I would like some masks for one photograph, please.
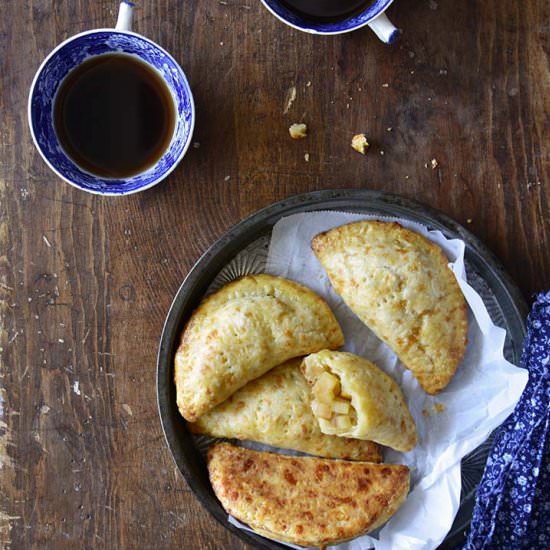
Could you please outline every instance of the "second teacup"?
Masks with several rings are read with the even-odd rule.
[[[398,38],[400,32],[390,21],[384,13],[387,8],[392,4],[393,0],[350,0],[339,2],[328,0],[262,0],[263,4],[273,15],[286,24],[298,30],[313,34],[324,35],[330,35],[347,33],[368,25],[383,42],[391,44]]]

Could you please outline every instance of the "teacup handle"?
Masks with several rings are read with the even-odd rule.
[[[392,44],[399,37],[400,33],[399,29],[394,26],[385,14],[386,13],[382,13],[367,24],[374,32],[381,41],[387,44]]]
[[[116,25],[114,30],[125,31],[132,31],[133,13],[135,4],[132,1],[124,0],[120,3],[118,16]]]

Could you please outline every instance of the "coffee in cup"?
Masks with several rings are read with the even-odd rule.
[[[118,53],[110,53],[92,57],[74,69],[61,84],[54,103],[54,123],[61,145],[69,156],[81,167],[94,174],[104,177],[127,178],[144,171],[159,160],[170,144],[175,126],[175,105],[171,92],[157,70],[134,56]]]
[[[371,2],[371,0],[283,0],[283,4],[286,4],[288,8],[296,13],[305,19],[310,19],[328,22],[333,21],[340,21],[354,16],[362,12]]]

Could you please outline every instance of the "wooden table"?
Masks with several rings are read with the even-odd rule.
[[[246,547],[209,517],[176,471],[160,429],[155,396],[155,358],[164,318],[178,286],[204,249],[232,225],[259,208],[296,193],[325,188],[372,188],[398,193],[438,208],[465,225],[494,251],[527,297],[550,284],[550,64],[550,8],[547,1],[488,0],[481,2],[398,0],[388,13],[405,33],[393,48],[379,43],[368,29],[337,37],[313,37],[290,29],[273,18],[257,0],[141,1],[135,13],[135,28],[171,51],[188,75],[195,97],[198,116],[193,146],[175,172],[155,189],[124,198],[103,198],[83,193],[61,182],[50,172],[31,143],[26,112],[27,93],[38,64],[56,44],[76,32],[114,24],[118,4],[112,0],[3,0],[0,22],[0,209],[0,546],[4,548],[117,548],[241,549]],[[364,131],[373,145],[365,158],[350,148],[351,136]],[[289,139],[289,124],[306,121],[310,136],[300,142]],[[288,101],[291,88],[296,87],[296,100]]]

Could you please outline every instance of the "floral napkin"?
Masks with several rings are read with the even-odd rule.
[[[522,356],[522,366],[529,370],[529,381],[520,400],[513,413],[498,430],[477,494],[470,534],[463,550],[493,549],[504,550],[537,549],[550,548],[550,300],[550,292],[537,296],[528,320],[528,333]]]

